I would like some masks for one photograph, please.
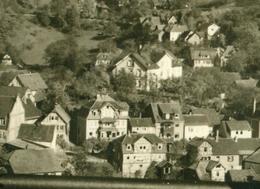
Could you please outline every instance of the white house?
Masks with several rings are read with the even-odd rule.
[[[173,41],[174,42],[178,40],[178,39],[181,35],[182,34],[187,31],[188,31],[188,27],[185,25],[173,25],[170,31],[170,41]]]
[[[215,49],[209,48],[191,48],[190,50],[192,63],[194,68],[199,68],[206,67],[206,68],[210,67],[214,67],[215,58],[217,57],[217,51]]]
[[[70,121],[71,119],[67,112],[58,104],[56,104],[53,110],[41,121],[41,125],[46,126],[54,126],[58,136],[56,136],[62,138],[67,142],[69,142],[70,125]]]
[[[248,121],[244,120],[245,121],[231,120],[229,121],[225,121],[224,123],[231,138],[252,138],[252,129]]]
[[[147,86],[147,90],[150,90],[150,86],[149,82],[151,82],[156,83],[156,84],[158,88],[161,80],[162,80],[178,78],[181,78],[183,74],[183,68],[182,61],[175,56],[170,52],[165,50],[163,56],[159,58],[159,60],[149,67],[147,71],[147,78],[148,82]]]
[[[171,16],[169,20],[168,21],[168,25],[172,25],[177,24],[177,20],[175,16]]]
[[[155,135],[151,134],[130,134],[132,135],[127,135],[119,138],[112,142],[113,146],[112,153],[113,151],[113,157],[111,157],[111,161],[113,161],[113,164],[117,164],[121,170],[123,177],[144,177],[145,174],[148,168],[153,161],[158,162],[162,162],[160,161],[166,160],[166,145],[165,141]]]
[[[127,104],[128,103],[116,101],[108,95],[98,94],[96,100],[90,109],[86,120],[86,139],[95,138],[97,138],[103,140],[108,140],[125,135],[127,132],[128,113],[129,107]]]
[[[206,138],[212,133],[213,129],[214,128],[210,127],[208,118],[206,115],[200,114],[202,115],[197,114],[195,115],[185,115],[184,118],[185,125],[184,134],[184,138],[188,140],[190,140],[196,137],[205,138]]]
[[[211,24],[209,27],[208,25],[207,32],[208,40],[211,40],[214,35],[219,32],[220,28],[220,26],[218,26],[218,25],[214,23],[215,24]]]
[[[2,65],[12,65],[12,61],[11,57],[7,54],[3,56],[5,57],[2,58]]]

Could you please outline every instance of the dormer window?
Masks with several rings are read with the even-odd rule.
[[[94,112],[93,110],[92,113],[95,117],[96,113],[95,110]]]
[[[127,150],[131,150],[131,145],[129,143],[127,146]]]

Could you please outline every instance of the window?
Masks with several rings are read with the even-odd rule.
[[[175,124],[175,127],[179,127],[179,124]]]
[[[220,176],[219,172],[217,172],[216,175],[218,178]]]
[[[131,145],[127,145],[127,149],[130,150],[131,149]]]
[[[5,125],[6,123],[5,122],[5,118],[0,118],[0,125]]]
[[[240,134],[243,134],[243,131],[240,131]]]
[[[141,145],[140,147],[141,151],[143,148]]]
[[[178,139],[179,138],[179,134],[175,134],[175,138]]]
[[[146,146],[144,146],[143,149],[146,149]]]
[[[161,148],[162,150],[162,145],[160,143],[158,146],[159,151]]]
[[[133,61],[130,59],[129,59],[127,63],[128,67],[133,67],[134,65]]]
[[[109,106],[107,106],[107,109],[109,109]]]
[[[140,165],[140,167],[143,167],[143,165]]]
[[[58,120],[58,116],[55,116],[55,120],[59,121]]]
[[[112,133],[112,137],[116,137],[116,133]]]
[[[120,132],[117,132],[117,136],[121,135],[120,134]]]
[[[236,135],[237,134],[240,132],[236,131]]]
[[[60,130],[63,130],[64,128],[64,126],[60,126]]]
[[[57,126],[57,130],[59,130],[59,126],[57,124],[56,128]]]
[[[177,114],[175,114],[175,118],[178,119],[179,117],[179,115]]]
[[[89,132],[89,136],[92,136],[94,134],[91,132]]]
[[[128,155],[127,157],[128,161],[130,158]]]
[[[208,148],[206,147],[204,147],[204,152],[207,152],[208,150]]]
[[[232,156],[228,156],[227,158],[228,162],[233,162],[234,161],[234,157]]]
[[[217,159],[221,158],[219,157],[221,156],[216,156]]]
[[[92,111],[92,113],[95,117],[96,113],[96,112]]]

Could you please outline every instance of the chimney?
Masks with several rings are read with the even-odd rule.
[[[219,142],[219,130],[216,130],[216,136],[215,141],[218,142]]]
[[[256,111],[256,97],[254,97],[253,102],[253,110],[252,114],[254,115]]]

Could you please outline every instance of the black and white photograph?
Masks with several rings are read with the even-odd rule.
[[[226,189],[260,189],[260,0],[0,0],[0,188],[53,189]]]

